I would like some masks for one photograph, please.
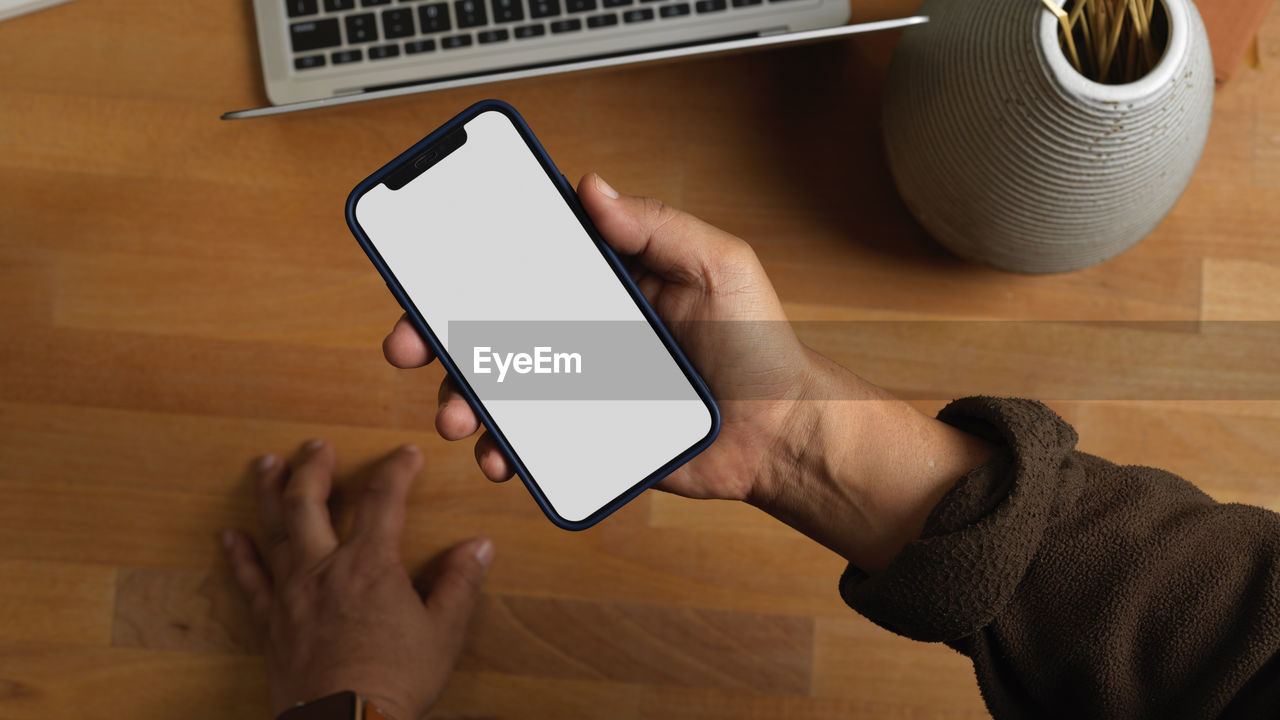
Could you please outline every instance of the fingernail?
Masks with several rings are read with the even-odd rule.
[[[266,454],[259,457],[255,462],[254,466],[257,472],[264,473],[272,469],[275,465],[278,459],[274,454]]]
[[[221,542],[225,550],[230,550],[235,543],[236,538],[234,532],[230,530],[226,530],[221,533]]]
[[[596,188],[611,198],[616,199],[619,197],[619,193],[608,184],[599,174],[595,174]]]
[[[305,452],[314,452],[320,449],[326,442],[320,438],[311,439],[304,447]]]
[[[411,454],[420,455],[421,451],[417,445],[413,444],[407,444],[400,447],[401,451],[406,452]]]
[[[481,565],[487,568],[491,563],[495,554],[495,550],[493,542],[487,538],[483,539],[475,551],[475,558]]]

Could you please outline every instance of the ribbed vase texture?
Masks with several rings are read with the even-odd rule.
[[[1189,0],[1161,0],[1169,19],[1169,42],[1163,57],[1147,77],[1128,85],[1103,85],[1086,80],[1069,65],[1057,43],[1057,25],[1040,0],[927,0],[921,10],[931,23],[906,30],[894,54],[885,95],[884,136],[889,164],[904,202],[933,237],[958,255],[1003,269],[1031,273],[1061,272],[1087,267],[1121,253],[1150,233],[1172,208],[1190,180],[1207,137],[1213,101],[1214,76],[1208,41],[1199,13]]]

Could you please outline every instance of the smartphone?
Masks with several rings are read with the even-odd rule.
[[[577,530],[593,525],[711,445],[720,427],[720,412],[707,387],[581,207],[575,193],[514,107],[489,99],[471,106],[360,183],[349,196],[346,211],[349,227],[420,334],[432,348],[547,517],[560,527]]]

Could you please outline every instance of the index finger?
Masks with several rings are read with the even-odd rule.
[[[423,460],[421,452],[416,446],[406,445],[394,451],[379,461],[372,470],[370,478],[359,499],[349,542],[398,551],[405,521],[405,506],[409,489],[415,477],[422,468]]]
[[[434,354],[408,319],[406,314],[402,314],[390,334],[384,339],[383,346],[384,355],[388,362],[398,368],[406,369],[424,366],[435,360]]]

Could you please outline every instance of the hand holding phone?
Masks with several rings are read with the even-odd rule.
[[[846,372],[804,347],[793,333],[776,294],[755,253],[746,241],[651,198],[620,195],[594,173],[581,178],[576,194],[602,236],[638,278],[636,282],[695,366],[702,371],[723,412],[722,430],[714,445],[663,480],[657,487],[692,498],[745,500],[768,498],[793,470],[796,446],[812,442],[810,421],[802,410],[818,408],[818,402],[796,403],[801,398],[818,399],[813,380],[827,370]],[[436,427],[445,439],[462,440],[476,433],[480,421],[448,378],[441,385]],[[433,363],[434,355],[406,318],[399,320],[383,344],[384,353],[391,364],[405,369]],[[507,481],[515,472],[486,432],[476,442],[475,453],[480,470],[493,482]]]

